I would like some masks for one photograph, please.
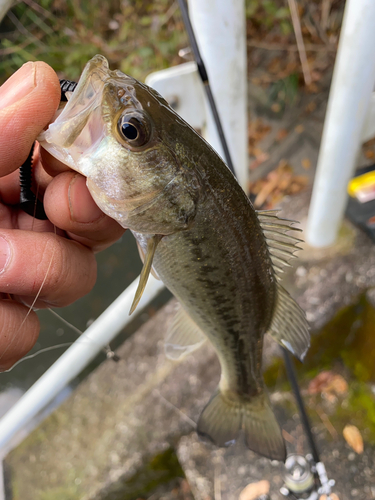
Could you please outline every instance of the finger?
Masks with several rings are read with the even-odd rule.
[[[48,65],[42,62],[31,62],[26,64],[6,81],[0,89],[0,128],[1,132],[0,147],[0,176],[6,175],[20,166],[26,159],[33,143],[37,136],[52,119],[60,101],[60,85],[56,74]]]
[[[24,356],[32,348],[36,341],[39,333],[39,321],[37,315],[32,310],[28,315],[28,308],[13,301],[7,300],[5,301],[0,301],[0,371],[7,370],[16,362]]]
[[[94,202],[86,186],[86,181],[84,177],[79,174],[69,171],[61,174],[54,178],[47,189],[44,198],[44,205],[46,213],[50,221],[60,228],[66,231],[72,239],[80,242],[96,251],[102,250],[121,237],[125,230],[115,221],[103,213]]]
[[[40,147],[40,157],[44,168],[47,173],[51,176],[55,176],[65,171],[72,171],[69,167],[54,157],[47,151],[42,147]]]
[[[16,295],[33,299],[39,294],[39,300],[43,301],[50,306],[65,306],[73,302],[90,291],[96,281],[96,261],[92,251],[80,244],[57,236],[50,233],[37,233],[29,231],[15,231],[2,229],[0,235],[0,285],[0,292]]]

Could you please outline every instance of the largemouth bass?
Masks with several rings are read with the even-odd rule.
[[[285,444],[265,391],[261,370],[263,338],[266,332],[302,360],[309,346],[308,326],[303,312],[278,281],[278,276],[297,248],[298,239],[288,233],[294,229],[290,221],[278,219],[276,212],[256,212],[235,178],[216,152],[180,117],[156,91],[118,71],[110,71],[105,57],[96,56],[86,65],[78,85],[64,109],[39,139],[43,147],[68,166],[87,177],[87,185],[95,201],[104,212],[132,231],[137,240],[144,265],[132,310],[136,307],[150,272],[156,272],[182,305],[166,338],[166,352],[170,358],[177,359],[201,345],[207,337],[216,350],[222,370],[219,386],[200,416],[197,426],[197,432],[219,446],[226,446],[234,442],[242,432],[250,449],[272,459],[285,460]]]

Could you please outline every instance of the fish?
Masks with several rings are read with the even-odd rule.
[[[144,264],[131,312],[136,308],[151,273],[160,278],[181,304],[164,341],[167,357],[177,360],[198,348],[208,339],[216,351],[221,367],[221,375],[218,387],[203,410],[197,422],[197,434],[220,447],[229,446],[242,436],[248,448],[268,458],[285,461],[286,450],[280,427],[272,410],[262,376],[262,360],[263,338],[266,333],[302,361],[310,344],[308,325],[303,311],[280,283],[282,270],[300,247],[294,222],[279,218],[276,211],[255,211],[249,199],[225,163],[207,142],[177,114],[155,90],[118,70],[112,71],[104,57],[98,54],[88,62],[75,89],[65,106],[38,139],[42,147],[68,166],[86,177],[89,191],[100,209],[134,234]]]

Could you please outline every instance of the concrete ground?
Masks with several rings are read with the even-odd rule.
[[[245,485],[265,479],[270,482],[270,499],[282,499],[279,489],[283,483],[283,466],[260,457],[245,449],[241,443],[221,451],[199,441],[194,432],[195,422],[219,380],[220,368],[212,348],[206,345],[180,363],[168,362],[163,353],[163,338],[174,313],[174,305],[172,301],[119,348],[120,363],[106,361],[82,383],[62,406],[49,417],[20,445],[8,455],[5,462],[10,498],[26,500],[122,500],[153,499],[237,500]],[[330,478],[337,480],[334,490],[340,500],[375,498],[375,447],[374,443],[375,411],[374,380],[364,381],[341,360],[333,357],[331,364],[314,363],[307,358],[305,371],[299,370],[303,392],[313,427],[313,432]],[[306,312],[313,333],[321,344],[319,332],[344,307],[353,303],[361,293],[375,288],[375,249],[373,241],[345,221],[338,243],[326,252],[314,252],[306,248],[285,279],[286,286]],[[277,165],[281,158],[287,159],[297,173],[302,172],[312,178],[321,134],[327,94],[302,96],[294,109],[286,113],[282,119],[268,118],[273,128],[260,147],[268,151],[271,157],[252,174],[254,179],[263,176]],[[268,339],[265,348],[265,365],[268,369],[268,384],[276,414],[285,434],[289,452],[309,453],[293,397],[282,375],[282,365],[273,357],[279,355],[279,348]],[[338,372],[347,382],[349,395],[313,396],[308,392],[308,384],[322,369]],[[308,189],[282,202],[284,216],[302,221],[306,219],[311,190]],[[344,439],[341,431],[346,423],[356,423],[364,440],[364,452],[357,455]],[[279,129],[288,129],[287,139],[278,143],[274,140]],[[358,390],[362,396],[363,405],[350,407]],[[252,106],[260,112],[263,97],[253,97]],[[303,158],[309,158],[313,167],[306,172],[302,167]],[[316,99],[314,112],[304,112],[309,102]]]

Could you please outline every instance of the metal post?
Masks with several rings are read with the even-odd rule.
[[[242,187],[247,191],[248,173],[247,130],[247,92],[245,8],[244,0],[189,0],[189,14],[201,54],[206,67],[212,89],[238,180]],[[207,140],[221,156],[225,158],[223,150],[211,110],[207,101],[206,105],[207,127]]]
[[[359,147],[361,134],[375,81],[375,0],[347,0],[336,61],[324,128],[306,231],[306,240],[311,246],[318,247],[328,246],[334,243],[342,220],[347,199],[347,185],[354,168],[356,155]]]

